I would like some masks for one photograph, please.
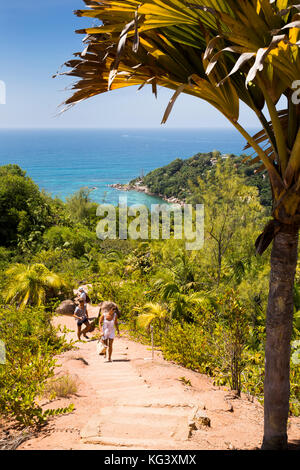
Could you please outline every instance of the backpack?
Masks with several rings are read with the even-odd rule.
[[[90,303],[91,301],[90,296],[89,298],[88,294],[86,294],[86,303]]]

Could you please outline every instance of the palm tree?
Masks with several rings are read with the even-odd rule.
[[[197,282],[184,282],[184,279],[178,275],[182,271],[180,270],[178,274],[169,269],[165,269],[157,272],[155,277],[152,280],[152,286],[150,294],[154,295],[158,292],[160,297],[164,302],[168,303],[172,318],[174,318],[180,321],[192,321],[197,313],[203,308],[207,308],[216,307],[214,296],[207,292],[194,292],[193,288],[197,287]]]
[[[293,285],[297,259],[298,229],[300,222],[300,107],[295,88],[300,75],[299,36],[299,5],[289,0],[180,0],[109,0],[95,1],[85,0],[90,9],[76,12],[78,16],[85,16],[100,20],[101,24],[78,32],[86,34],[84,51],[65,64],[71,69],[67,74],[78,78],[73,96],[66,101],[67,106],[107,91],[133,85],[143,86],[149,83],[156,95],[158,85],[176,90],[162,120],[166,122],[177,96],[183,92],[205,100],[221,112],[242,135],[256,154],[251,162],[261,162],[261,170],[268,173],[273,195],[273,209],[272,218],[256,242],[257,252],[261,254],[273,241],[267,321],[265,387],[265,420],[263,449],[287,448],[287,422],[289,407],[289,372],[293,306]],[[261,132],[252,137],[239,122],[239,108],[241,100],[255,113],[262,127]],[[278,109],[282,102],[281,97],[285,99],[284,109]],[[264,111],[266,105],[270,121]]]
[[[154,357],[154,345],[153,332],[154,328],[153,325],[155,322],[158,323],[159,330],[161,331],[163,323],[166,323],[167,320],[171,318],[170,313],[166,307],[158,303],[148,302],[141,308],[136,307],[136,311],[142,310],[143,313],[140,313],[137,318],[137,326],[141,328],[146,330],[148,333],[151,332],[152,354],[152,361]]]
[[[151,247],[151,252],[158,261],[157,265],[164,266],[158,270],[152,280],[153,291],[154,293],[158,289],[165,300],[170,293],[180,291],[187,294],[190,290],[199,290],[201,286],[197,280],[196,267],[198,252],[191,252],[187,253],[185,249],[175,243],[173,239],[159,244],[153,243],[154,247]]]
[[[8,279],[6,290],[5,301],[9,303],[17,303],[20,307],[22,309],[29,305],[44,305],[48,294],[54,295],[54,293],[67,286],[66,282],[58,275],[50,271],[42,264],[37,263],[37,264],[30,265],[16,264],[10,267],[6,272]]]
[[[156,320],[161,328],[162,324],[171,316],[166,307],[158,303],[148,302],[142,308],[143,313],[140,313],[137,318],[137,325],[142,328],[148,330],[151,324]],[[136,310],[140,310],[140,308],[136,308]]]
[[[180,321],[184,320],[188,322],[194,321],[196,317],[199,312],[201,313],[201,309],[208,309],[213,307],[216,305],[214,300],[211,295],[203,294],[196,292],[192,293],[184,294],[180,292],[174,292],[169,301],[170,305],[170,309],[172,313],[172,317]]]

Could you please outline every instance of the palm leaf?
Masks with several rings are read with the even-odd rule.
[[[300,76],[299,35],[299,8],[284,0],[279,0],[271,3],[266,0],[253,0],[238,2],[231,0],[194,0],[190,2],[181,0],[126,0],[120,1],[107,0],[100,2],[86,2],[90,9],[78,11],[78,15],[97,19],[101,22],[99,26],[78,31],[86,34],[84,53],[75,53],[75,59],[66,63],[68,75],[80,78],[73,86],[74,93],[66,102],[67,106],[108,91],[129,86],[136,86],[140,88],[149,83],[156,95],[158,85],[175,90],[161,122],[165,123],[180,93],[185,93],[207,101],[225,116],[243,136],[256,153],[255,162],[259,161],[268,172],[273,191],[274,200],[282,205],[280,212],[281,221],[288,223],[296,215],[283,194],[296,183],[300,188],[300,135],[298,131],[300,124],[299,105],[292,102],[293,84]],[[240,100],[244,102],[257,116],[263,128],[262,134],[252,137],[239,123]],[[280,96],[287,96],[290,112],[282,114],[275,108]],[[264,113],[265,102],[271,118],[270,123]],[[279,212],[273,215],[279,217]]]

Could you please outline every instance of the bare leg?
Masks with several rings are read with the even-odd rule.
[[[105,347],[105,353],[103,348],[102,352],[105,359],[106,358],[106,354],[108,349],[108,339],[104,340],[101,339],[101,344],[102,342],[104,349]]]
[[[81,325],[78,325],[77,332],[77,336],[79,341],[82,333],[81,332]]]
[[[112,339],[107,340],[109,341],[108,356],[108,361],[112,362],[111,361],[111,359],[113,347],[113,342],[114,340]]]
[[[88,323],[85,324],[85,329],[83,330],[81,334],[83,334],[84,337],[86,337],[86,333],[90,330],[90,324]]]

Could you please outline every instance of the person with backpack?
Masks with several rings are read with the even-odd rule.
[[[79,299],[83,299],[85,304],[90,303],[90,298],[86,292],[83,287],[79,287],[78,291],[79,293]]]
[[[83,298],[79,298],[79,306],[76,307],[74,314],[75,319],[77,319],[77,335],[79,342],[81,339],[81,335],[88,339],[88,337],[86,334],[90,329],[90,325],[88,317],[88,312],[86,304]],[[85,325],[85,329],[81,332],[81,328],[84,323]]]

